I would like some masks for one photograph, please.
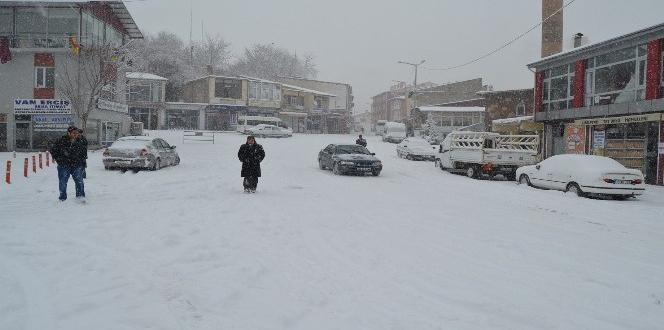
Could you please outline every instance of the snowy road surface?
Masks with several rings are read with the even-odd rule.
[[[216,144],[182,144],[180,132],[152,132],[177,145],[183,164],[156,172],[125,173],[104,171],[99,151],[90,155],[87,185],[88,205],[57,201],[57,180],[53,166],[27,179],[18,176],[12,186],[0,186],[0,330],[9,329],[387,329],[662,329],[664,322],[664,189],[652,186],[644,197],[624,202],[582,199],[557,192],[532,189],[509,182],[477,181],[439,171],[429,162],[413,162],[396,158],[395,147],[370,136],[369,147],[385,163],[381,177],[342,177],[317,169],[317,152],[329,142],[354,142],[354,136],[298,135],[290,139],[260,140],[267,154],[257,195],[243,195],[236,152],[244,136],[219,133]]]

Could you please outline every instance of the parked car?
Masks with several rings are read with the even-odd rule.
[[[342,145],[330,144],[319,152],[318,159],[320,169],[331,169],[333,173],[338,175],[347,174],[365,174],[370,173],[374,176],[378,176],[382,170],[382,162],[372,153],[365,147],[358,145]]]
[[[398,157],[403,158],[410,160],[421,160],[434,161],[436,154],[438,150],[438,146],[432,145],[424,139],[411,137],[407,138],[397,145],[397,153]]]
[[[386,122],[384,128],[384,132],[382,136],[382,141],[386,142],[395,143],[399,143],[403,141],[406,137],[406,128],[405,124],[396,122]]]
[[[641,171],[627,168],[613,159],[607,157],[587,155],[566,154],[553,156],[535,165],[520,167],[516,172],[519,183],[540,188],[559,190],[574,193],[579,196],[596,195],[604,195],[613,197],[617,199],[625,199],[643,194],[645,190],[644,177]]]
[[[292,137],[292,131],[285,129],[275,125],[261,124],[254,127],[247,129],[248,134],[253,135],[257,137],[275,137],[279,138],[286,137]]]
[[[109,170],[114,169],[126,169],[138,170],[143,169],[158,170],[165,166],[174,166],[180,164],[180,159],[175,146],[172,146],[162,139],[140,136],[131,136],[127,137],[123,137],[112,143],[103,153],[103,162],[105,169]]]

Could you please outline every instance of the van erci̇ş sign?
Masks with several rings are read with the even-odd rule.
[[[14,115],[50,114],[71,114],[71,103],[69,100],[57,99],[14,99]]]

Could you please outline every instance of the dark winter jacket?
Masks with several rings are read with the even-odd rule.
[[[248,144],[242,144],[238,152],[238,157],[242,164],[241,177],[261,177],[261,172],[260,163],[265,157],[265,153],[262,146],[256,143],[252,145]]]
[[[362,138],[358,138],[356,141],[356,144],[365,147],[367,146],[367,144],[366,140]]]
[[[71,141],[68,135],[65,135],[55,141],[51,146],[49,152],[58,165],[73,166],[84,166],[87,158],[87,142],[80,138],[73,141]]]

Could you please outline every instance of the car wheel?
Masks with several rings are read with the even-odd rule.
[[[521,184],[525,184],[529,186],[533,186],[532,185],[528,176],[529,175],[523,174],[519,177],[519,179],[518,183]]]
[[[583,192],[580,187],[575,183],[573,182],[567,185],[566,192],[573,193],[580,197],[584,197],[585,194]]]
[[[176,157],[173,164],[175,166],[179,165],[180,161],[180,160],[179,156],[176,156]]]
[[[338,163],[335,163],[333,166],[333,173],[336,175],[340,175],[342,174]]]
[[[478,173],[477,169],[473,166],[471,164],[466,170],[466,176],[470,178],[476,178]]]
[[[108,166],[104,166],[105,171],[106,170],[110,170],[110,167]]]
[[[379,176],[380,175],[380,171],[373,171],[372,174],[374,176]]]
[[[319,165],[319,169],[323,170],[327,169],[326,168],[323,163],[322,160],[319,159],[318,161]]]
[[[409,154],[407,154],[406,157],[407,160],[413,160],[413,156]]]

